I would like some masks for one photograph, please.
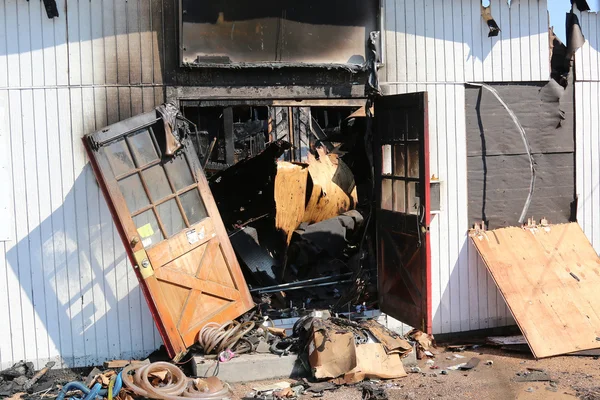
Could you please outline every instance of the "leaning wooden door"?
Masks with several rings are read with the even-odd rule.
[[[403,95],[385,96],[375,101],[375,140],[374,153],[377,194],[378,289],[380,307],[385,313],[416,328],[431,333],[431,280],[429,230],[430,215],[429,194],[429,160],[427,110],[427,93],[412,93]]]
[[[177,360],[185,354],[187,348],[195,343],[200,329],[208,322],[224,322],[237,317],[253,307],[253,302],[204,175],[194,150],[184,141],[182,149],[173,157],[164,156],[161,149],[166,137],[163,122],[152,112],[120,122],[88,136],[84,140],[96,177],[102,188],[154,318],[170,356]]]

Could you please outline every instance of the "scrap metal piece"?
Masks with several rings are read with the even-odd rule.
[[[488,37],[494,37],[498,36],[501,30],[492,16],[491,11],[491,4],[486,7],[482,3],[481,8],[481,14],[483,19],[486,23],[488,25],[489,29]]]
[[[576,5],[578,10],[581,11],[590,11],[591,9],[588,4],[586,0],[571,0],[571,4],[573,5],[574,4]]]
[[[475,357],[473,357],[464,365],[458,368],[461,370],[470,370],[478,366],[481,360],[479,358]]]
[[[567,59],[571,60],[573,56],[578,49],[582,47],[585,42],[585,38],[582,32],[579,20],[576,14],[571,11],[571,12],[567,14],[566,24],[567,30]]]
[[[235,232],[230,236],[230,240],[234,249],[238,256],[254,277],[261,285],[274,285],[278,283],[276,270],[279,270],[279,264],[265,249],[260,246],[257,229],[248,226]]]
[[[156,111],[163,120],[165,133],[165,155],[169,156],[173,156],[177,150],[181,148],[181,139],[177,133],[177,120],[180,114],[179,108],[175,105],[171,103],[165,103],[156,107]]]
[[[57,7],[56,1],[54,0],[43,0],[43,1],[47,15],[47,17],[51,19],[55,17],[59,17],[59,13]]]

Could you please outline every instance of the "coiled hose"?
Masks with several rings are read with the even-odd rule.
[[[240,339],[254,328],[255,326],[254,322],[250,321],[244,323],[240,323],[236,321],[229,321],[221,325],[217,323],[209,323],[203,327],[199,334],[198,342],[206,354],[213,352],[217,354],[225,350],[234,348]]]
[[[228,385],[223,383],[217,378],[210,380],[206,380],[202,389],[197,389],[194,384],[194,380],[187,378],[179,368],[172,364],[164,362],[156,362],[151,364],[139,366],[131,365],[125,368],[122,372],[125,386],[139,396],[155,399],[168,400],[211,399],[229,399],[231,393]],[[167,378],[167,383],[160,387],[154,386],[150,383],[149,376],[153,371],[168,371]],[[136,373],[132,376],[128,375],[132,372]]]

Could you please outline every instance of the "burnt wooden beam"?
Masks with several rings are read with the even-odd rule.
[[[234,155],[235,149],[234,142],[233,119],[233,107],[225,107],[223,111],[224,132],[225,146],[225,160],[228,165],[234,165]]]

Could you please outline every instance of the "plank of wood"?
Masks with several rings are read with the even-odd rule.
[[[527,228],[513,227],[484,232],[472,232],[470,236],[536,358],[541,358],[584,350],[600,348],[600,301],[597,292],[600,282],[600,259],[578,224],[571,223],[545,227]]]
[[[285,235],[286,245],[290,242],[294,230],[298,228],[303,219],[305,207],[308,170],[306,166],[285,162],[279,162],[277,166],[277,174],[275,178],[274,194],[276,206],[276,219],[275,224],[277,229]]]

